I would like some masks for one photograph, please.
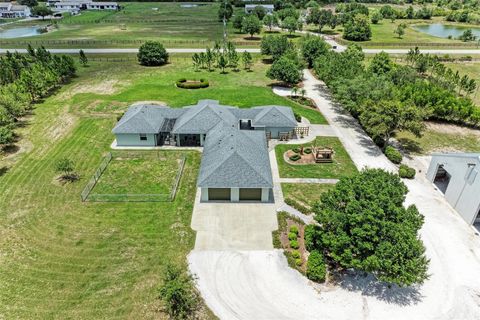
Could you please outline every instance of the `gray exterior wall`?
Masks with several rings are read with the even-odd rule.
[[[272,189],[270,188],[262,188],[261,201],[262,202],[269,202],[270,200],[270,193]],[[231,202],[239,202],[239,188],[231,188]],[[201,188],[201,202],[207,202],[209,201],[208,188]]]
[[[118,146],[155,146],[156,144],[156,135],[154,134],[147,134],[147,140],[140,140],[140,135],[138,134],[116,134],[117,147]]]
[[[427,174],[427,178],[433,183],[439,166],[443,164],[443,168],[452,176],[445,192],[445,198],[449,203],[461,216],[468,224],[473,224],[480,208],[480,175],[478,172],[480,169],[480,163],[477,158],[459,157],[444,155],[433,155]],[[468,164],[475,164],[474,173],[468,166]]]

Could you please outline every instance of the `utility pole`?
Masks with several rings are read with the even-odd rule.
[[[224,4],[224,8],[223,23],[223,46],[224,50],[225,50],[227,42],[227,21],[226,17],[227,7],[227,0],[223,0]]]

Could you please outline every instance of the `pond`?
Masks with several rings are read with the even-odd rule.
[[[447,38],[450,36],[454,38],[457,38],[462,35],[465,30],[471,29],[476,37],[480,39],[480,28],[476,27],[458,26],[437,23],[435,24],[419,25],[413,26],[414,29],[420,32],[428,34],[436,37]]]
[[[0,26],[0,39],[7,39],[25,37],[34,36],[43,33],[42,28],[38,26],[32,26],[28,27],[18,27],[14,28],[2,29]]]

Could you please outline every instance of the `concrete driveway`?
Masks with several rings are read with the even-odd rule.
[[[275,204],[251,203],[200,203],[197,201],[194,207],[191,226],[197,233],[195,245],[195,250],[272,250],[272,231],[278,229],[275,207]]]

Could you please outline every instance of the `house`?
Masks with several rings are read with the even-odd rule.
[[[262,7],[266,10],[267,14],[273,14],[274,10],[274,5],[268,4],[249,4],[245,5],[245,12],[246,14],[250,14],[254,11],[257,6]]]
[[[55,8],[56,11],[68,11],[91,10],[119,10],[119,5],[115,2],[95,2],[91,0],[74,0],[72,1],[68,0],[64,1],[50,0],[49,5]]]
[[[0,17],[3,18],[23,18],[28,17],[31,15],[31,11],[29,7],[24,5],[18,5],[7,2],[8,3],[0,3]]]
[[[286,135],[293,136],[294,130],[297,125],[293,112],[290,107],[276,106],[264,106],[245,109],[220,105],[218,101],[210,100],[202,100],[196,105],[179,108],[172,108],[153,105],[138,105],[130,107],[111,132],[115,133],[117,146],[151,146],[167,145],[186,146],[203,146],[206,135],[219,124],[236,128],[238,130],[256,130],[261,131],[272,139],[276,139]]]
[[[438,190],[444,194],[446,199],[468,224],[480,223],[480,153],[448,153],[444,154],[433,154],[432,159],[427,174],[427,178],[436,186]]]
[[[289,107],[277,106],[263,106],[244,109],[221,105],[216,100],[201,100],[195,105],[179,108],[172,108],[153,105],[139,105],[131,106],[122,117],[112,131],[116,137],[116,147],[151,147],[163,145],[203,147],[203,155],[197,185],[201,190],[201,201],[256,201],[271,202],[273,185],[268,150],[267,140],[285,137],[294,138],[297,125],[293,111]]]

